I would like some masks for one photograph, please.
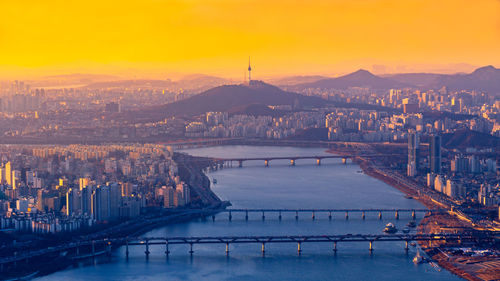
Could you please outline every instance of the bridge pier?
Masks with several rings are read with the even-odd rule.
[[[127,259],[129,255],[129,242],[127,238],[126,243],[126,250],[125,252]]]
[[[379,216],[378,214],[379,220],[382,220],[382,213],[383,212],[379,211]]]
[[[248,210],[246,210],[245,213],[245,220],[248,221]]]
[[[417,219],[416,218],[416,214],[415,210],[412,210],[412,214],[411,215],[413,220]]]
[[[362,219],[365,220],[365,211],[362,211]]]
[[[291,166],[295,166],[295,159],[291,159],[290,162]]]
[[[329,220],[332,220],[332,213],[330,210],[329,214],[329,218],[328,216]]]
[[[263,210],[262,215],[262,221],[266,220],[265,219],[265,213]]]
[[[312,220],[315,220],[315,213],[313,210],[312,215]]]
[[[230,210],[229,212],[229,216],[228,217],[229,221],[232,221],[232,214]]]
[[[301,242],[298,242],[297,247],[298,255],[301,255],[301,250],[302,252],[301,247]]]
[[[165,242],[165,253],[167,257],[168,257],[170,253],[169,248],[169,244],[167,239]]]
[[[280,222],[282,219],[282,214],[280,210],[279,212],[279,217],[278,218]]]
[[[299,217],[298,215],[298,211],[296,211],[295,220],[298,221]]]
[[[345,213],[345,219],[348,220],[349,219],[349,215],[347,210]]]
[[[190,247],[189,254],[192,256],[194,252],[193,249],[193,243],[190,243]]]
[[[109,256],[111,255],[112,245],[111,247],[111,243],[109,240],[106,246],[106,252],[108,253],[105,253]]]
[[[146,257],[149,257],[150,252],[149,249],[149,239],[146,239],[146,252],[145,250]]]
[[[229,256],[229,244],[227,241],[226,246],[226,251],[225,249],[226,256]]]
[[[238,167],[241,168],[243,167],[243,161],[242,160],[238,160]]]
[[[347,164],[347,158],[343,157],[342,160],[342,164]]]
[[[264,257],[265,254],[265,244],[266,243],[262,242],[261,252]]]
[[[398,220],[399,220],[399,213],[396,209],[395,215],[395,219]]]
[[[321,164],[321,158],[317,158],[317,165],[320,166]]]
[[[409,244],[408,241],[405,241],[405,251],[408,255],[409,248]]]
[[[370,241],[369,244],[369,250],[371,254],[373,251],[373,241]]]
[[[265,167],[269,167],[269,160],[266,159],[265,162]]]

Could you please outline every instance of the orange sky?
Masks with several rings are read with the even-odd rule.
[[[0,0],[0,77],[15,77],[82,72],[89,73],[117,74],[127,76],[150,76],[167,77],[169,73],[203,73],[238,78],[242,77],[250,54],[256,78],[277,75],[300,74],[332,74],[348,72],[361,67],[378,72],[413,71],[462,71],[489,64],[500,67],[500,0],[255,0],[84,0]]]

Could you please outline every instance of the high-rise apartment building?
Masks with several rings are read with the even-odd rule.
[[[437,174],[441,173],[441,137],[437,135],[434,135],[430,137],[429,153],[430,165],[430,171]]]

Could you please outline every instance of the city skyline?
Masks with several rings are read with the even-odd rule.
[[[167,1],[128,1],[99,3],[95,1],[69,4],[63,1],[51,0],[42,4],[35,1],[4,1],[0,6],[0,62],[0,79],[21,79],[69,73],[96,73],[120,75],[129,78],[137,77],[168,78],[174,74],[201,73],[237,79],[244,77],[246,59],[251,55],[257,77],[316,74],[332,76],[348,73],[363,68],[378,74],[402,72],[432,72],[446,73],[467,72],[484,65],[500,65],[500,59],[496,51],[500,48],[500,1],[492,0],[470,1],[395,1],[389,0],[353,1],[315,1],[306,5],[300,1],[274,1],[270,4],[263,1]]]

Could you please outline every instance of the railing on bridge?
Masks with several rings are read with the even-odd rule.
[[[373,252],[373,244],[376,242],[405,242],[405,250],[408,251],[408,244],[413,241],[420,242],[429,242],[429,246],[432,246],[432,242],[439,241],[461,245],[465,243],[473,244],[484,243],[496,243],[500,237],[500,232],[483,231],[481,232],[468,232],[457,234],[440,233],[434,234],[369,234],[305,235],[271,236],[226,236],[192,237],[130,237],[124,238],[81,241],[77,243],[71,243],[36,251],[32,251],[17,255],[0,259],[0,271],[5,269],[7,265],[31,259],[32,258],[48,254],[73,250],[78,255],[80,247],[91,246],[92,252],[83,256],[93,257],[97,254],[95,248],[99,245],[109,253],[112,246],[125,246],[125,253],[128,258],[130,246],[144,246],[146,256],[150,255],[150,246],[157,245],[164,245],[167,257],[170,253],[169,245],[189,245],[189,254],[193,255],[194,251],[193,246],[197,244],[226,244],[226,254],[229,254],[229,248],[231,244],[261,244],[261,250],[264,255],[266,244],[289,243],[297,243],[298,255],[302,251],[301,247],[302,243],[333,243],[333,251],[337,252],[337,243],[342,242],[365,242],[369,243],[369,251]]]
[[[249,220],[249,213],[261,213],[262,220],[266,220],[266,213],[272,213],[277,214],[278,220],[282,220],[284,213],[295,213],[295,220],[299,220],[299,214],[307,213],[311,214],[311,218],[315,220],[317,214],[323,213],[328,215],[328,219],[332,221],[334,213],[341,213],[345,214],[345,219],[349,220],[350,214],[355,213],[360,214],[360,216],[364,221],[367,213],[377,213],[379,221],[383,218],[383,213],[393,213],[395,219],[399,219],[401,213],[408,213],[412,219],[416,219],[418,213],[436,213],[445,212],[448,210],[442,209],[435,209],[431,210],[427,209],[222,209],[218,210],[212,210],[212,220],[215,221],[215,213],[228,213],[228,220],[231,221],[234,213],[245,213],[245,220]]]
[[[192,255],[194,251],[193,245],[200,244],[226,244],[226,254],[229,254],[231,244],[261,244],[261,248],[262,254],[264,254],[266,244],[279,243],[297,243],[297,251],[300,256],[302,249],[302,243],[333,243],[333,251],[337,252],[337,243],[342,242],[369,242],[369,252],[373,251],[373,244],[376,242],[405,242],[405,251],[408,251],[410,242],[414,241],[418,242],[422,241],[429,242],[429,247],[433,241],[442,241],[459,245],[466,242],[473,243],[492,243],[500,233],[480,232],[482,233],[446,234],[394,234],[390,235],[382,234],[364,234],[324,235],[286,236],[231,236],[209,237],[160,237],[138,238],[131,238],[121,241],[125,244],[127,257],[129,253],[129,246],[134,246],[141,245],[145,246],[145,253],[147,257],[150,254],[149,247],[153,245],[163,245],[165,248],[165,253],[168,257],[170,253],[169,245],[189,245],[189,249],[188,253]]]
[[[275,160],[290,160],[290,165],[295,166],[297,160],[306,159],[316,159],[317,165],[321,165],[321,161],[324,159],[342,159],[342,164],[347,164],[347,160],[357,158],[357,157],[370,158],[388,157],[395,156],[399,156],[401,155],[385,154],[369,154],[363,155],[354,154],[352,155],[324,155],[302,156],[287,156],[265,157],[253,157],[231,158],[214,158],[215,161],[223,164],[228,163],[226,164],[231,167],[233,162],[237,162],[239,167],[243,167],[243,162],[248,161],[264,161],[264,166],[269,168],[270,161]]]

